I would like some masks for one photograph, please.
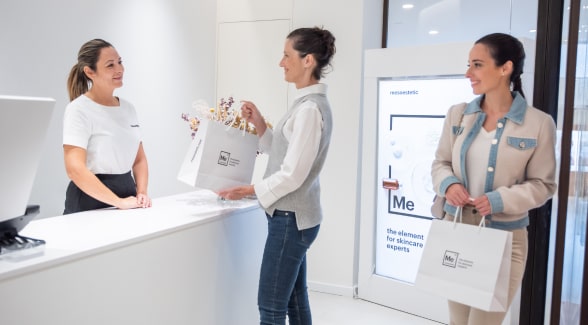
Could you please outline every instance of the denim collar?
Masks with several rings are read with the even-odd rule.
[[[514,99],[509,112],[504,117],[508,119],[519,125],[523,123],[527,107],[527,102],[518,91],[514,91],[511,93]],[[475,113],[482,112],[480,104],[484,96],[485,95],[481,95],[469,103],[466,108],[463,114],[471,114]]]

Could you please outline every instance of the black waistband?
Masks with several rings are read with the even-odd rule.
[[[129,172],[121,174],[96,174],[97,177],[101,180],[106,180],[119,178],[123,177],[127,177],[131,176],[131,171],[129,171]]]

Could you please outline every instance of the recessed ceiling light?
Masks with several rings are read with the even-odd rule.
[[[414,8],[414,5],[412,4],[403,4],[402,7],[404,9],[410,9]]]
[[[528,31],[531,33],[536,33],[536,29],[532,29]]]
[[[428,33],[431,35],[437,35],[439,32],[440,31],[434,30],[430,30]]]

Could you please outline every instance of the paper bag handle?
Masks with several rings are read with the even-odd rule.
[[[241,129],[242,131],[242,136],[246,136],[245,135],[247,131],[247,121],[241,117],[239,125],[234,128]],[[224,122],[227,126],[226,131],[227,131],[234,127],[233,125],[236,119],[236,115],[233,113],[231,118]]]
[[[453,226],[455,229],[457,221],[459,218],[459,223],[462,223],[462,213],[463,207],[461,206],[457,206],[455,214],[453,220]]]
[[[458,206],[456,209],[455,215],[453,221],[453,227],[455,228],[457,221],[459,218],[459,222],[462,223],[463,206]],[[479,228],[484,227],[486,227],[485,221],[486,217],[484,216],[483,216],[478,226]]]
[[[242,120],[241,120],[239,125],[235,127],[233,125],[235,118],[234,118],[230,120],[230,123],[226,123],[227,127],[226,126],[226,131],[231,130],[231,128],[235,128],[240,129],[242,130],[241,135],[244,136],[246,135],[247,129],[246,121]]]

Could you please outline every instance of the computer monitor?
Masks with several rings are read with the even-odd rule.
[[[50,98],[7,96],[0,95],[0,154],[2,158],[0,158],[0,238],[4,239],[12,234],[17,234],[33,218],[39,213],[39,206],[30,205],[29,200],[36,174],[41,158],[49,124],[54,110],[55,100]]]

